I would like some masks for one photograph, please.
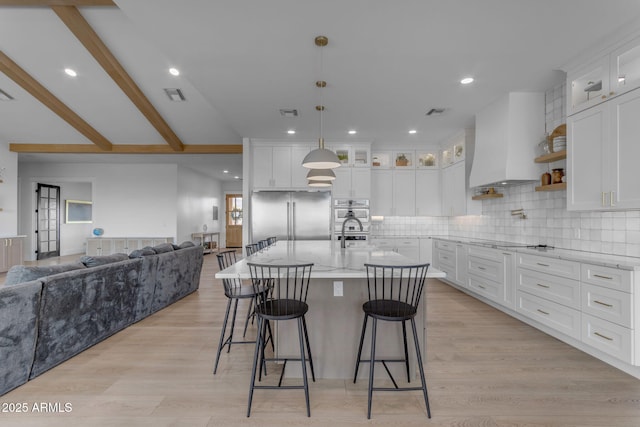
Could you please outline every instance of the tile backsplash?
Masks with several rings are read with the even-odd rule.
[[[628,256],[640,257],[640,211],[600,212],[575,212],[566,210],[566,191],[544,192],[534,192],[537,182],[503,189],[504,198],[482,200],[482,215],[454,217],[386,217],[382,223],[374,223],[372,233],[379,235],[411,236],[446,235],[533,244],[545,244],[561,248]],[[546,128],[548,133],[566,121],[566,88],[563,83],[546,92]],[[527,219],[511,215],[511,210],[523,209]],[[565,160],[551,164],[551,167],[565,167]]]

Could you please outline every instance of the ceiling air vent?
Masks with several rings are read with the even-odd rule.
[[[431,108],[426,114],[426,116],[439,116],[441,115],[445,112],[445,108]]]
[[[15,99],[10,95],[4,91],[0,89],[0,101],[10,101]]]
[[[181,90],[176,88],[165,88],[164,90],[167,95],[171,101],[181,102],[186,100]]]
[[[297,109],[280,109],[280,115],[283,117],[287,118],[294,117],[298,117],[298,113]]]

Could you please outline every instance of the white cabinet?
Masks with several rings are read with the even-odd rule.
[[[418,216],[437,216],[442,215],[442,194],[441,189],[440,170],[436,169],[419,169],[415,171],[415,214]]]
[[[0,273],[8,271],[13,265],[19,265],[23,263],[23,237],[7,237],[3,238],[0,238]]]
[[[306,188],[307,186],[306,175],[309,170],[302,166],[302,160],[312,147],[305,145],[253,145],[253,189]]]
[[[640,86],[640,38],[636,38],[620,44],[612,49],[606,54],[567,73],[567,99],[568,115],[572,115],[634,89]]]
[[[418,238],[402,238],[398,237],[394,238],[390,238],[378,236],[373,236],[371,239],[371,243],[376,247],[383,250],[397,252],[407,257],[416,262],[419,262],[420,258],[420,243]]]
[[[333,182],[332,192],[334,199],[345,199],[354,198],[369,199],[371,196],[371,170],[368,168],[358,168],[340,167],[333,170],[337,178]]]
[[[515,253],[502,250],[469,245],[468,248],[468,260],[467,264],[468,286],[469,289],[495,302],[509,308],[514,308],[515,304]]]
[[[415,171],[411,170],[393,170],[393,215],[398,216],[415,216],[416,197],[415,192],[416,188],[415,175]]]
[[[430,238],[419,238],[419,244],[420,262],[425,263],[433,264],[433,240]]]
[[[375,169],[371,171],[371,192],[370,209],[371,215],[391,216],[393,207],[393,171],[389,169]]]
[[[361,144],[334,144],[327,147],[329,149],[335,152],[342,166],[340,167],[363,167],[367,168],[371,166],[370,158],[371,154],[370,144],[366,143]]]
[[[457,277],[458,273],[457,268],[457,263],[456,246],[454,242],[439,240],[433,240],[433,266],[446,273],[446,281],[463,286],[466,284],[458,282]]]
[[[518,254],[517,281],[517,300],[516,311],[562,333],[579,340],[581,336],[580,287],[580,264],[576,262],[528,254]]]
[[[467,214],[467,192],[465,180],[465,164],[461,162],[447,167],[442,170],[442,214],[446,216],[458,216]]]
[[[640,88],[569,117],[567,122],[568,138],[568,194],[567,209],[572,210],[601,210],[634,209],[640,208],[640,188],[637,184],[637,160],[640,156],[640,146],[637,142],[637,136],[640,132]]]
[[[111,255],[117,253],[123,253],[128,254],[134,250],[143,248],[148,246],[152,247],[164,243],[173,243],[173,237],[119,237],[109,238],[99,237],[97,238],[87,238],[86,255],[93,256]]]
[[[408,170],[375,169],[371,171],[371,215],[396,216],[411,216],[415,215],[416,203],[416,179],[414,170]]]

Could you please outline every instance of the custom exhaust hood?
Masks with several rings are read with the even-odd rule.
[[[476,129],[475,152],[469,180],[469,187],[495,187],[510,185],[516,185],[539,180],[545,165],[535,164],[537,144],[545,138],[545,106],[544,93],[532,92],[515,92],[507,94],[476,114]]]

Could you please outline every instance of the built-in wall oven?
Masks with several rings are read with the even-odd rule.
[[[344,238],[346,246],[363,246],[369,244],[370,219],[369,200],[365,199],[336,199],[333,206],[334,236],[335,240],[340,241]]]

